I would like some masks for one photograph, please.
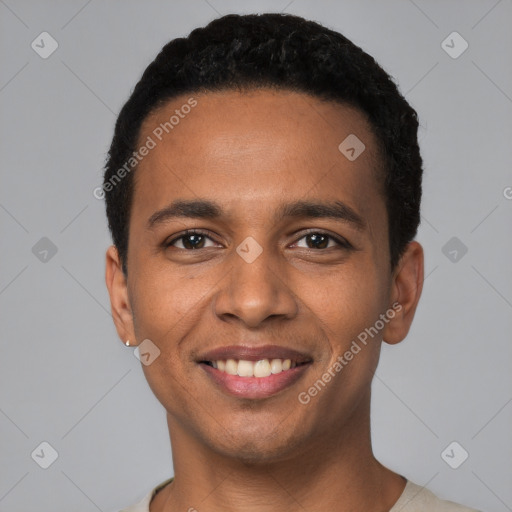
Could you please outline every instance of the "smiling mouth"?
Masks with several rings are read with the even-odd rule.
[[[231,359],[210,361],[200,361],[200,363],[211,367],[225,374],[242,377],[248,377],[263,378],[289,371],[294,368],[308,364],[310,361],[299,362],[288,359],[276,359],[263,359],[255,361]]]

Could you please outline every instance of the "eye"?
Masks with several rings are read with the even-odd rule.
[[[347,249],[351,249],[352,245],[342,237],[338,237],[325,232],[312,230],[301,237],[294,245],[298,247],[315,250],[324,249],[330,249],[336,247],[341,247]],[[179,235],[168,241],[164,242],[164,247],[174,247],[178,249],[189,251],[211,247],[215,247],[217,243],[207,234],[200,230],[187,230],[186,232]],[[304,239],[306,245],[300,246],[299,242]],[[207,245],[208,240],[211,244]]]
[[[300,240],[306,240],[306,249],[328,249],[336,246],[341,247],[348,249],[352,248],[351,244],[341,237],[337,237],[324,232],[314,231],[310,231],[296,242],[297,245]],[[329,242],[335,242],[330,245]]]
[[[176,247],[180,249],[188,250],[201,249],[214,246],[215,245],[205,246],[205,241],[208,240],[215,243],[211,238],[201,231],[195,230],[186,230],[188,231],[180,235],[165,243],[165,247]],[[181,243],[181,247],[176,245],[177,241]]]

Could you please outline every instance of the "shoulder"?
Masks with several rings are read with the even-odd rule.
[[[431,491],[408,480],[402,495],[389,512],[480,512],[476,510],[447,500],[442,500],[434,495]]]

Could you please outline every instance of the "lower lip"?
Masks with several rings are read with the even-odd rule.
[[[203,363],[200,365],[210,378],[227,394],[241,398],[254,399],[266,398],[274,395],[295,383],[307,370],[311,363],[303,364],[276,374],[272,374],[267,377],[243,377],[228,374]]]

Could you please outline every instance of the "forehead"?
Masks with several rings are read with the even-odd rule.
[[[148,116],[143,123],[139,136],[139,145],[153,146],[140,162],[135,173],[135,188],[133,209],[147,217],[155,210],[164,206],[177,196],[190,198],[211,196],[226,205],[239,205],[256,216],[273,203],[311,196],[338,199],[341,194],[345,200],[361,212],[366,211],[378,192],[379,160],[376,153],[376,140],[365,117],[355,108],[293,92],[260,89],[248,92],[228,91],[186,95],[175,98]],[[365,149],[355,160],[351,160],[339,148],[346,149],[345,140],[361,145],[355,150]]]

